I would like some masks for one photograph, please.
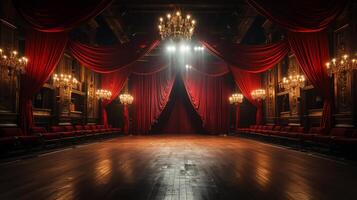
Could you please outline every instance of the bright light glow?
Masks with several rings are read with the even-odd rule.
[[[173,45],[168,45],[170,46],[166,46],[168,47],[166,48],[169,53],[176,52],[176,47]]]
[[[186,69],[191,69],[193,67],[191,65],[187,64],[185,66]]]
[[[194,49],[194,51],[203,51],[204,49],[204,47],[202,46],[195,46]]]
[[[191,50],[191,46],[183,44],[181,44],[180,47],[180,52],[182,53],[189,52]]]

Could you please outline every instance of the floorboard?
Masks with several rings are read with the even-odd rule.
[[[81,199],[170,200],[269,199],[357,199],[357,167],[352,163],[332,160],[247,139],[232,137],[206,136],[178,136],[166,135],[157,136],[126,137],[85,145],[14,162],[0,164],[0,199]]]

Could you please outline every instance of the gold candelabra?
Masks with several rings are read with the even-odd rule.
[[[287,90],[292,89],[294,90],[295,88],[299,87],[303,88],[305,85],[305,79],[304,75],[299,74],[295,71],[291,71],[293,72],[290,72],[288,77],[283,77],[281,85],[283,88]]]
[[[133,96],[127,93],[123,93],[125,94],[121,94],[119,97],[121,103],[125,105],[129,105],[132,104],[133,100],[134,100]]]
[[[24,74],[25,72],[28,61],[29,60],[25,57],[20,57],[18,56],[18,52],[14,50],[7,54],[8,53],[5,53],[3,49],[0,49],[0,63],[1,67],[6,67],[9,71],[9,73],[16,72],[14,73],[20,74]]]
[[[160,17],[159,19],[159,23],[158,28],[162,39],[170,38],[175,39],[181,39],[190,40],[193,34],[195,27],[196,22],[190,15],[186,15],[186,17],[183,17],[180,11],[176,11],[175,13],[170,13],[166,15],[166,18]]]
[[[110,99],[112,95],[111,91],[106,90],[102,89],[100,89],[96,91],[96,95],[98,99],[103,99],[108,100]]]
[[[76,78],[72,77],[72,75],[64,74],[59,74],[61,75],[55,74],[54,73],[53,80],[54,86],[59,88],[60,87],[61,87],[72,90],[74,88],[77,86],[78,82]]]
[[[266,91],[263,89],[255,89],[257,90],[253,90],[251,93],[252,98],[255,100],[256,100],[260,101],[265,99],[266,97]]]
[[[232,94],[229,98],[229,103],[232,104],[239,104],[243,102],[243,95],[239,93],[236,93]]]
[[[329,62],[326,63],[326,68],[329,76],[331,76],[334,74],[344,73],[357,69],[357,60],[356,56],[350,56],[347,54],[346,54],[339,58],[334,58]]]

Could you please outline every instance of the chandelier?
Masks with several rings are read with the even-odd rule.
[[[299,74],[295,71],[292,71],[288,77],[283,77],[282,83],[282,87],[285,89],[289,90],[290,89],[294,89],[298,87],[302,87],[301,88],[305,86],[305,78],[304,76]]]
[[[18,57],[18,52],[16,51],[12,51],[8,56],[1,48],[0,50],[0,63],[1,67],[4,67],[8,68],[9,72],[9,73],[16,72],[14,73],[24,74],[26,66],[27,66],[28,60],[26,57]]]
[[[73,89],[78,83],[77,79],[71,76],[72,75],[63,74],[57,75],[59,74],[54,74],[53,79],[54,86],[60,88],[58,87],[62,87],[66,89]]]
[[[348,55],[346,54],[339,58],[334,58],[329,62],[326,63],[326,68],[329,76],[331,76],[334,74],[340,73],[344,73],[352,70],[357,69],[357,58],[352,58]]]
[[[251,95],[254,100],[259,100],[257,101],[264,100],[266,97],[266,91],[263,89],[255,89],[257,90],[253,90],[251,93]]]
[[[125,93],[123,95],[122,93],[119,97],[121,103],[125,105],[129,105],[132,104],[132,103],[134,99],[132,95]]]
[[[229,98],[229,103],[232,104],[239,104],[243,102],[243,95],[239,93],[236,93],[232,94]]]
[[[193,34],[195,27],[196,21],[192,19],[190,15],[186,15],[186,17],[182,16],[180,11],[176,11],[176,12],[171,14],[167,14],[166,18],[159,17],[159,24],[158,26],[160,35],[162,39],[170,38],[175,39],[179,39],[190,40]]]
[[[102,89],[100,89],[96,91],[96,97],[99,99],[110,100],[110,99],[112,95],[111,91],[106,90]]]

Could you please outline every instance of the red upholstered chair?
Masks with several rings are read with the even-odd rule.
[[[59,133],[53,133],[47,132],[47,130],[43,127],[33,127],[31,130],[32,134],[37,135],[39,135],[42,139],[47,140],[57,140],[61,138],[61,134]]]
[[[275,133],[280,136],[287,137],[289,136],[289,132],[291,132],[292,128],[291,126],[285,126],[281,128],[279,132]]]
[[[103,132],[110,132],[112,131],[108,128],[104,128],[106,127],[103,125],[96,125],[97,130],[99,130]]]
[[[331,144],[333,138],[340,137],[346,137],[347,135],[346,136],[348,129],[346,128],[333,128],[330,130],[330,134],[322,134],[314,135],[312,139],[314,142],[318,143],[327,144]]]
[[[267,125],[267,127],[266,125],[262,131],[261,129],[261,133],[264,134],[269,134],[269,132],[273,130],[274,126],[272,125]]]
[[[81,135],[85,136],[91,133],[91,130],[87,130],[81,125],[75,125],[74,127],[76,131],[80,132]]]
[[[70,131],[67,131],[64,126],[51,126],[50,129],[51,132],[57,134],[61,135],[60,136],[60,137],[65,138],[71,138],[75,137],[75,133]]]
[[[79,137],[83,137],[85,134],[82,133],[84,132],[76,130],[72,125],[65,125],[64,127],[63,125],[63,130],[64,128],[65,132],[70,132],[74,134],[73,136]]]
[[[10,128],[1,128],[0,131],[0,148],[2,152],[11,150],[12,149],[18,144],[18,140],[17,139],[12,132],[8,130]]]
[[[357,148],[357,129],[355,130],[350,130],[346,132],[347,137],[336,137],[332,138],[333,144],[337,146],[338,147],[351,152],[356,152]]]
[[[278,135],[281,129],[281,126],[279,125],[277,125],[275,126],[274,127],[271,131],[266,132],[270,135]]]
[[[96,131],[92,129],[92,125],[87,125],[89,124],[83,126],[83,128],[91,135],[95,134]]]
[[[300,135],[303,134],[304,134],[304,127],[298,126],[293,126],[290,131],[290,132],[285,133],[287,134],[287,137],[294,138],[300,138]]]
[[[2,128],[1,131],[3,134],[11,137],[11,136],[15,137],[16,141],[17,139],[19,143],[26,146],[32,146],[36,145],[40,143],[40,140],[38,136],[36,135],[24,135],[21,129],[19,128],[12,128],[8,127],[10,128]]]
[[[324,128],[318,127],[311,127],[309,130],[309,132],[305,134],[301,134],[300,136],[300,140],[301,139],[305,141],[313,141],[314,136],[318,135],[322,135],[326,132]]]

